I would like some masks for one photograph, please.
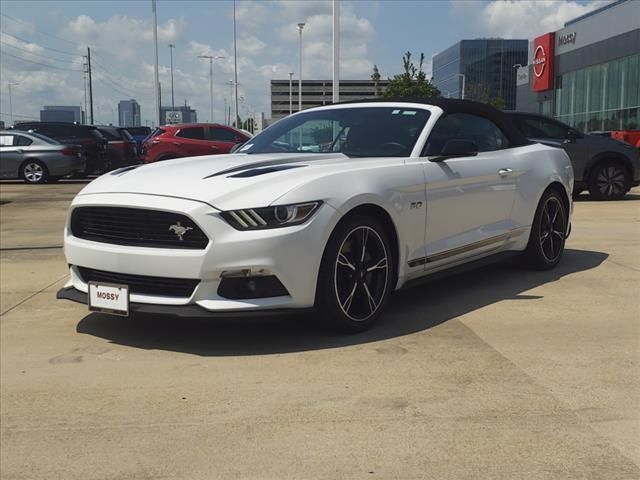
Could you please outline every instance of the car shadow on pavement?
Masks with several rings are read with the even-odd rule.
[[[600,200],[602,201],[593,200],[588,193],[583,193],[577,196],[573,197],[574,202],[590,202],[588,201],[597,202],[612,202],[627,201],[640,200],[640,193],[632,192],[628,192],[625,196],[620,199],[616,200]]]
[[[341,347],[388,339],[426,330],[470,312],[503,300],[534,302],[543,297],[522,293],[572,274],[596,268],[608,257],[606,253],[571,249],[567,249],[561,262],[555,270],[542,272],[523,270],[513,266],[509,260],[401,290],[393,294],[379,322],[371,329],[363,333],[343,335],[332,332],[319,321],[313,321],[309,315],[238,319],[187,319],[161,316],[126,318],[94,313],[87,315],[77,324],[77,332],[103,338],[113,343],[139,348],[173,351],[205,356],[263,355]]]

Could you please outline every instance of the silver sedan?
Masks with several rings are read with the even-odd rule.
[[[56,180],[60,178],[84,172],[86,167],[86,162],[79,147],[62,144],[48,137],[31,132],[20,132],[12,130],[2,130],[0,134],[0,178],[7,179],[22,179],[27,183],[37,184]]]

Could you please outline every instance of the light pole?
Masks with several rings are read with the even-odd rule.
[[[462,79],[462,90],[461,99],[465,100],[465,74],[455,74],[456,77],[461,77]]]
[[[16,86],[20,84],[17,82],[11,82],[13,83],[8,83],[9,93],[9,97],[10,117],[10,126],[13,126],[13,120],[12,101],[12,86]]]
[[[229,102],[228,107],[229,111],[227,124],[231,126],[233,126],[231,119],[231,114],[233,98],[233,89],[234,83],[232,79],[231,79],[227,82],[229,86]],[[226,116],[226,111],[225,114]]]
[[[173,50],[176,46],[173,44],[169,44],[168,46],[170,50],[170,58],[171,80],[171,88],[172,108],[172,112],[176,111],[175,110],[174,95],[174,86],[173,65]]]
[[[297,25],[299,36],[299,68],[298,89],[299,87],[298,96],[298,111],[302,111],[302,34],[305,23],[300,21]]]
[[[292,113],[292,78],[294,74],[293,72],[289,72],[288,74],[289,78],[289,115],[293,114]]]
[[[213,81],[214,63],[215,59],[221,59],[226,58],[223,56],[199,55],[198,58],[209,59],[210,67],[209,75],[210,79],[210,122],[213,123],[213,117],[214,103],[213,99],[214,79]]]

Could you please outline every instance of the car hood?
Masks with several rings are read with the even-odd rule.
[[[383,159],[352,159],[340,153],[324,154],[237,154],[205,156],[170,160],[146,165],[123,168],[104,175],[93,181],[81,191],[80,195],[111,193],[130,193],[176,197],[204,202],[221,210],[256,207],[269,205],[291,190],[315,178],[351,168],[360,168],[372,161],[379,161]]]

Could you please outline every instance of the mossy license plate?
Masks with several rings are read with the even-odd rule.
[[[88,301],[90,311],[96,311],[116,315],[129,316],[129,293],[127,285],[95,282],[89,282],[88,286],[89,290]]]

